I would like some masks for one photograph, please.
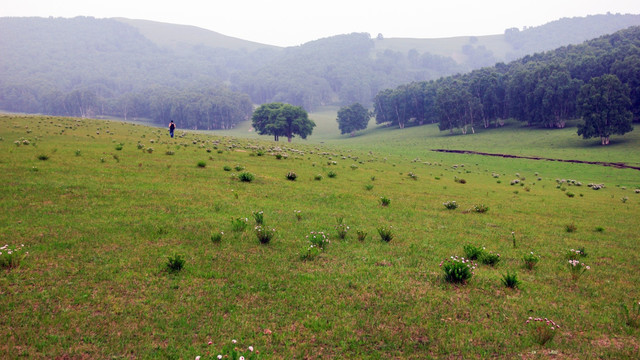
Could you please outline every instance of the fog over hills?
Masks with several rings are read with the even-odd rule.
[[[0,108],[5,110],[79,116],[146,117],[159,122],[176,112],[186,113],[193,102],[212,101],[221,114],[222,103],[235,104],[228,107],[277,101],[287,102],[311,110],[323,105],[342,105],[359,102],[368,106],[379,91],[405,83],[429,80],[513,60],[525,55],[578,43],[634,25],[640,25],[640,15],[605,14],[578,18],[565,18],[537,27],[522,29],[506,29],[503,34],[436,39],[385,38],[383,34],[352,33],[311,41],[299,46],[284,48],[242,40],[197,27],[121,18],[97,19],[89,17],[65,18],[0,18],[0,90]],[[232,119],[205,125],[209,128],[228,127],[246,117],[246,111],[239,111]],[[203,99],[201,94],[213,94]],[[178,98],[182,105],[175,105]]]

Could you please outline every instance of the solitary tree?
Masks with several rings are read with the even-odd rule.
[[[306,111],[301,107],[280,103],[270,103],[262,105],[255,110],[252,117],[252,125],[260,135],[273,135],[275,141],[278,141],[280,136],[287,136],[289,143],[293,137],[297,135],[304,139],[312,133],[315,123],[309,119]]]
[[[354,136],[356,131],[366,129],[371,116],[368,110],[358,103],[351,104],[353,105],[340,108],[337,115],[337,121],[342,134],[350,133],[351,136]]]
[[[255,110],[252,116],[252,125],[259,135],[274,135],[274,141],[278,141],[281,134],[276,127],[277,118],[280,108],[285,104],[279,103],[270,103],[262,105]]]
[[[629,91],[627,86],[621,83],[618,77],[612,74],[609,74],[598,77],[594,77],[586,84],[582,86],[578,99],[579,109],[581,115],[585,123],[578,126],[578,135],[582,135],[586,139],[594,137],[601,137],[601,145],[608,145],[610,135],[615,134],[622,135],[633,130],[632,123],[631,101],[628,95]]]

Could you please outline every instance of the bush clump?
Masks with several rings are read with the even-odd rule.
[[[170,272],[177,272],[182,270],[185,264],[186,260],[182,258],[182,256],[176,253],[173,257],[171,256],[168,257],[167,268]]]
[[[378,228],[377,227],[377,231],[380,236],[381,240],[386,242],[390,242],[394,237],[393,231],[393,227],[392,226],[386,227],[387,226],[383,226]]]
[[[440,266],[444,272],[444,277],[445,281],[452,283],[457,283],[462,284],[467,282],[472,277],[477,266],[472,260],[461,258],[457,256],[451,256],[450,258],[443,260],[440,264]]]
[[[243,182],[252,182],[254,179],[254,175],[248,172],[243,172],[238,175],[239,180]]]
[[[286,176],[286,179],[291,181],[295,181],[297,178],[298,177],[296,173],[292,171],[289,171]]]

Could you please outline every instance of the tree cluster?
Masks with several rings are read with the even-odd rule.
[[[585,110],[580,108],[579,97],[584,85],[589,83],[594,78],[607,75],[617,78],[622,85],[617,96],[630,97],[630,107],[634,121],[640,120],[640,27],[633,27],[608,36],[598,38],[580,45],[563,47],[553,51],[531,55],[508,64],[498,63],[494,67],[479,69],[463,75],[456,75],[432,81],[412,83],[379,92],[374,99],[374,111],[377,123],[388,123],[402,128],[409,124],[419,125],[428,122],[438,122],[441,130],[460,129],[462,133],[473,132],[475,127],[499,126],[505,118],[514,118],[533,126],[561,128],[565,126],[565,121],[583,116]],[[595,82],[588,86],[596,87],[604,83]]]
[[[207,129],[225,129],[249,118],[253,109],[249,96],[222,84],[235,71],[244,71],[259,53],[266,60],[271,56],[267,49],[249,54],[242,51],[222,49],[196,48],[187,50],[184,56],[159,47],[140,34],[134,27],[114,20],[78,17],[72,19],[0,18],[0,51],[3,55],[0,59],[0,109],[9,111],[83,117],[112,116],[126,118],[146,118],[163,125],[172,119],[182,128]]]

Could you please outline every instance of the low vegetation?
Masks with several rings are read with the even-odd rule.
[[[349,146],[342,141],[278,143],[256,139],[188,132],[172,139],[165,130],[118,122],[47,117],[0,115],[0,180],[3,184],[0,205],[0,330],[2,358],[214,358],[221,356],[269,359],[292,358],[547,358],[633,358],[637,355],[639,286],[634,278],[640,258],[638,226],[640,171],[595,165],[429,152],[419,141],[470,147],[469,136],[441,137],[434,128],[432,137],[382,129],[349,140]],[[576,147],[574,130],[549,135],[560,147],[548,146],[548,152],[584,159],[602,157],[600,146]],[[493,132],[475,134],[488,146],[500,146],[508,153],[524,152],[518,127],[507,126]],[[637,159],[639,154],[632,143],[611,144],[609,158]],[[251,170],[252,182],[239,181],[235,172]],[[577,183],[599,185],[596,192]],[[558,185],[577,194],[570,199]],[[287,179],[288,172],[296,172],[295,182]],[[47,161],[38,160],[39,154],[49,154]],[[518,178],[525,186],[508,184]],[[206,167],[195,166],[205,158]]]

